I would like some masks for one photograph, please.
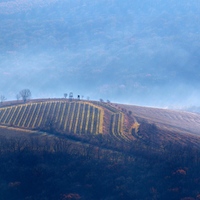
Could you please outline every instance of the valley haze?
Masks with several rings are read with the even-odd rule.
[[[115,102],[149,106],[178,108],[183,107],[200,106],[199,99],[200,73],[199,69],[200,57],[200,1],[179,1],[171,0],[167,1],[157,0],[151,1],[147,0],[139,1],[103,0],[99,1],[79,0],[37,0],[33,1],[17,0],[0,0],[0,94],[5,96],[9,100],[15,99],[16,94],[23,88],[30,88],[33,98],[53,97],[63,97],[64,93],[74,92],[75,96],[84,94],[84,98],[109,100]]]
[[[0,0],[0,156],[0,199],[18,200],[33,199],[65,200],[69,199],[94,200],[117,200],[126,199],[149,200],[156,199],[189,200],[200,199],[200,132],[200,113],[181,111],[181,109],[200,112],[200,67],[200,1],[195,0],[169,1],[157,0],[39,0]],[[70,92],[74,92],[71,99]],[[19,95],[24,98],[18,99]]]

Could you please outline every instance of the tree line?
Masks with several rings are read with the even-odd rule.
[[[17,95],[16,93],[16,98],[18,102],[21,98],[24,102],[24,103],[29,99],[31,98],[31,93],[30,89],[25,89],[21,90]],[[0,96],[0,100],[1,106],[5,100],[6,102],[6,97],[3,95]]]

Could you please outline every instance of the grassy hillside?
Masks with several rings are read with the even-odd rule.
[[[136,106],[115,104],[93,101],[57,99],[53,100],[49,99],[44,99],[42,100],[33,100],[25,104],[17,102],[12,103],[16,105],[11,105],[0,108],[0,124],[8,127],[19,128],[30,130],[36,130],[45,131],[51,133],[56,133],[73,136],[77,138],[83,138],[92,137],[100,135],[104,137],[109,137],[114,141],[131,143],[137,140],[143,141],[150,140],[155,143],[159,143],[160,146],[164,145],[163,143],[176,141],[178,143],[182,144],[190,142],[197,146],[198,146],[200,125],[200,115],[192,113],[172,110]]]
[[[187,112],[176,110],[162,109],[149,107],[145,107],[129,105],[120,105],[122,104],[118,105],[124,109],[132,111],[133,115],[136,117],[147,120],[150,123],[154,123],[162,128],[169,129],[176,131],[193,134],[196,135],[200,135],[200,114],[196,113]]]
[[[150,200],[154,199],[191,200],[198,200],[200,196],[200,175],[199,171],[200,163],[200,150],[199,145],[200,139],[197,131],[198,127],[198,115],[189,113],[160,109],[100,102],[74,100],[70,101],[61,99],[49,100],[34,100],[24,104],[15,102],[11,105],[0,108],[0,189],[0,200],[8,199],[33,200],[54,199],[65,200],[74,199],[91,200],[95,199],[100,200],[142,199]]]
[[[11,105],[0,108],[0,124],[8,127],[25,129],[30,130],[37,130],[44,131],[55,134],[61,134],[85,140],[92,141],[99,140],[100,134],[106,141],[110,140],[110,142],[116,143],[127,142],[126,148],[130,148],[129,144],[140,141],[147,144],[150,140],[156,146],[162,147],[171,142],[182,144],[192,143],[193,145],[198,146],[200,125],[200,115],[192,113],[172,110],[153,108],[125,105],[106,103],[102,102],[92,101],[57,99],[53,100],[49,99],[44,99],[42,100],[33,100],[25,104],[17,102],[13,102],[14,105]]]
[[[35,102],[23,104],[4,107],[0,109],[0,123],[4,125],[15,127],[19,127],[23,128],[32,129],[44,130],[58,132],[64,134],[75,134],[79,135],[88,134],[110,134],[114,138],[127,141],[133,139],[131,135],[131,129],[130,125],[126,123],[127,121],[127,116],[119,109],[115,108],[109,104],[102,103],[98,102],[94,102],[75,100],[71,101],[65,100],[61,100],[53,101],[48,100],[41,102]]]

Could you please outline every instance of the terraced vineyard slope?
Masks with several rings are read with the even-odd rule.
[[[121,110],[114,107],[109,104],[97,102],[88,101],[72,100],[74,101],[60,100],[53,101],[51,100],[47,100],[42,102],[33,102],[24,104],[16,105],[5,107],[0,109],[0,124],[8,126],[24,128],[29,129],[33,129],[44,130],[48,128],[64,134],[111,134],[115,138],[119,140],[123,140],[130,141],[132,136],[131,137],[130,131],[126,133],[125,129],[127,129],[125,121],[127,121],[124,114]]]
[[[77,133],[75,134],[90,133],[95,134],[102,133],[103,121],[103,117],[104,113],[103,109],[95,105],[89,103],[81,102],[52,101],[46,102],[35,103],[31,103],[3,108],[0,109],[0,123],[5,125],[9,125],[19,127],[33,129],[39,129],[53,124],[59,130],[65,133]]]

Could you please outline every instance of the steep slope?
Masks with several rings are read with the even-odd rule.
[[[124,109],[132,111],[133,115],[141,119],[146,119],[148,122],[153,123],[162,128],[173,131],[177,131],[184,132],[200,136],[200,114],[188,112],[173,110],[163,109],[157,108],[145,107],[129,105],[120,105],[120,107],[124,108]]]
[[[7,107],[0,110],[0,122],[3,124],[32,129],[36,128],[40,129],[44,128],[48,126],[53,126],[55,128],[64,132],[75,133],[94,133],[92,134],[102,133],[102,124],[103,111],[101,108],[90,104],[91,103],[79,102],[53,101],[45,101],[47,102],[33,103],[29,103],[16,106]]]
[[[131,135],[131,128],[129,124],[128,126],[130,120],[126,117],[128,116],[119,109],[115,108],[110,104],[103,103],[91,101],[71,100],[61,100],[57,100],[33,101],[28,103],[10,106],[5,107],[0,109],[0,123],[3,125],[28,129],[33,129],[42,130],[50,132],[55,132],[63,134],[80,135],[90,135],[105,134],[110,135],[117,140],[121,141],[130,141],[135,138]]]
[[[154,145],[164,146],[172,143],[184,145],[188,145],[191,144],[197,147],[199,146],[200,138],[200,115],[198,114],[188,112],[173,110],[145,107],[129,105],[116,104],[115,106],[120,107],[127,113],[131,113],[132,117],[136,119],[139,124],[140,124],[138,134],[133,134],[137,139],[142,140],[147,144],[149,142],[154,143]]]
[[[104,137],[105,146],[123,148],[123,142],[130,144],[125,148],[131,148],[131,145],[139,143],[149,146],[150,144],[160,149],[172,142],[183,145],[191,144],[197,146],[198,146],[200,139],[199,131],[200,129],[200,115],[192,113],[172,110],[153,108],[128,105],[105,103],[104,102],[90,101],[56,99],[56,100],[47,99],[45,100],[33,100],[27,103],[3,107],[0,110],[0,124],[6,126],[14,128],[21,128],[31,130],[36,130],[45,131],[52,134],[58,134],[75,137],[81,139],[87,139],[87,141],[97,144],[101,139],[99,135]],[[113,142],[111,146],[108,141]]]
[[[0,191],[4,199],[58,199],[62,200],[71,199],[130,199],[144,199],[148,200],[155,199],[183,199],[199,199],[200,177],[199,169],[200,163],[200,151],[199,146],[200,138],[198,132],[198,116],[191,113],[153,108],[88,101],[56,99],[33,100],[25,104],[21,102],[15,105],[0,108],[0,144],[1,162],[0,173],[1,177],[0,186]],[[78,125],[81,120],[82,128]],[[194,126],[191,130],[189,125]]]

